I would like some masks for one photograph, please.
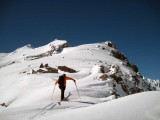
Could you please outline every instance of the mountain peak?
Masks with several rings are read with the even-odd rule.
[[[16,49],[15,51],[19,51],[23,50],[34,49],[34,47],[30,44],[28,44],[24,46]]]
[[[116,45],[111,41],[106,41],[105,44],[106,44],[110,47],[117,49]]]
[[[33,49],[34,47],[30,44],[28,44],[25,46],[24,47]]]
[[[52,45],[57,46],[63,46],[61,45],[68,47],[69,46],[67,41],[65,40],[56,39],[48,44],[51,46],[54,46]]]

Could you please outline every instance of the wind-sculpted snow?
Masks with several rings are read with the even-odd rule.
[[[11,120],[46,119],[48,120],[53,119],[62,119],[58,114],[63,113],[67,120],[69,119],[67,110],[73,109],[76,110],[75,115],[82,110],[86,110],[87,109],[91,111],[95,104],[99,107],[95,107],[98,111],[102,112],[101,120],[103,116],[107,118],[104,114],[108,115],[110,119],[112,114],[113,116],[114,111],[106,111],[112,108],[105,102],[116,99],[122,102],[124,100],[126,105],[129,103],[124,99],[119,100],[119,98],[127,96],[131,96],[131,94],[141,93],[140,97],[143,92],[153,90],[148,85],[145,80],[140,73],[137,66],[129,62],[128,58],[118,50],[116,46],[111,41],[107,41],[102,43],[98,43],[81,45],[74,47],[69,47],[67,41],[63,40],[56,40],[48,44],[38,48],[34,48],[27,46],[17,49],[13,52],[6,54],[0,54],[0,77],[1,75],[0,84],[0,119],[5,120]],[[63,74],[64,72],[67,76],[75,78],[78,89],[78,91],[73,81],[67,81],[67,85],[65,93],[66,96],[70,92],[72,95],[67,99],[70,101],[65,101],[60,105],[55,103],[60,100],[60,92],[59,87],[54,85],[59,76]],[[143,113],[144,118],[150,119],[145,116],[149,115],[153,118],[152,113],[156,113],[159,107],[152,110],[150,114],[144,115]],[[116,103],[117,107],[121,114],[123,104],[118,106],[119,102]],[[105,110],[100,110],[100,105],[108,106],[103,109]],[[113,109],[116,109],[116,107],[113,103]],[[53,97],[52,94],[54,87],[55,87]],[[113,51],[118,51],[118,53],[113,53]],[[149,96],[152,96],[152,92],[150,92]],[[132,109],[132,105],[131,107],[125,109]],[[119,115],[118,119],[123,117]],[[139,117],[137,119],[145,120]],[[126,116],[127,114],[127,110],[125,110]],[[135,102],[132,104],[136,104],[136,99]],[[153,105],[159,104],[158,102]],[[83,118],[87,117],[87,112],[85,117]],[[88,115],[91,115],[90,111]],[[136,111],[135,108],[132,110]],[[146,102],[144,105],[148,104]],[[51,97],[53,98],[51,101]],[[126,99],[130,99],[129,97]],[[76,119],[80,119],[80,117]]]
[[[27,60],[33,60],[38,59],[49,56],[52,56],[52,54],[58,54],[62,52],[64,50],[62,49],[69,46],[67,42],[68,41],[56,40],[52,42],[47,45],[40,47],[36,49],[35,48],[35,52],[34,50],[33,53],[36,52],[36,54],[32,54],[28,55],[23,59]]]

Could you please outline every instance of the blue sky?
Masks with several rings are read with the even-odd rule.
[[[44,45],[50,42],[55,38],[67,40],[72,46],[89,43],[101,42],[109,40],[113,41],[122,52],[127,56],[130,61],[138,66],[141,73],[147,77],[154,79],[160,79],[160,53],[159,55],[160,47],[160,1],[158,0],[0,0],[0,42],[1,40],[0,48],[0,52],[10,52],[29,43],[36,47]]]

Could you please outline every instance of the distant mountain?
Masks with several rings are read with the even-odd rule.
[[[19,48],[14,51],[10,53],[0,53],[0,77],[1,75],[0,84],[0,104],[7,107],[9,109],[16,108],[25,107],[25,109],[37,109],[41,106],[46,105],[50,99],[54,85],[55,80],[57,80],[59,75],[62,75],[63,73],[76,79],[78,88],[82,102],[79,101],[79,99],[76,88],[73,83],[68,81],[67,83],[66,94],[71,91],[72,95],[69,99],[70,103],[66,104],[66,108],[90,106],[92,104],[96,104],[108,101],[125,96],[146,91],[159,90],[150,84],[149,80],[147,80],[141,75],[139,70],[137,66],[129,61],[127,57],[121,51],[117,49],[116,45],[112,42],[108,41],[100,43],[88,44],[81,45],[74,47],[70,47],[68,42],[65,40],[59,40],[57,39],[52,42],[46,45],[36,48],[34,48],[29,44],[23,47]],[[60,99],[60,92],[57,86],[54,95],[54,100],[56,101]]]

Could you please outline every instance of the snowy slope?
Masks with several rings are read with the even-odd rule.
[[[68,120],[72,119],[81,120],[102,120],[106,119],[113,120],[159,120],[160,116],[160,102],[159,100],[160,96],[160,92],[156,91],[154,92],[146,92],[132,95],[114,100],[108,102],[104,102],[99,104],[93,105],[89,107],[75,108],[74,107],[70,108],[69,109],[65,102],[60,106],[64,106],[60,108],[59,109],[56,105],[52,105],[49,109],[42,110],[44,109],[35,109],[34,107],[30,108],[17,108],[7,109],[0,112],[0,118],[3,120],[51,120],[55,119],[56,120],[64,120],[62,119]],[[73,106],[77,106],[77,102],[76,104]],[[70,104],[72,103],[67,103]]]
[[[160,92],[145,92],[147,93],[143,93],[129,96],[125,97],[115,100],[108,102],[103,103],[84,108],[74,109],[69,110],[62,113],[53,114],[49,113],[43,118],[39,119],[42,120],[44,119],[51,120],[55,118],[57,119],[55,120],[61,120],[65,118],[65,120],[75,119],[78,120],[105,120],[103,119],[110,120],[156,120],[160,119],[160,102],[159,100],[160,96]]]
[[[48,44],[37,48],[34,48],[30,45],[25,46],[7,54],[1,53],[0,56],[0,77],[1,75],[0,84],[0,118],[7,119],[19,120],[26,119],[41,119],[49,113],[55,113],[56,117],[62,109],[66,115],[65,111],[71,109],[76,109],[80,107],[87,107],[87,109],[92,109],[92,105],[101,103],[102,104],[107,101],[110,101],[114,99],[132,94],[141,92],[151,90],[145,83],[145,81],[138,70],[137,66],[130,63],[125,55],[119,51],[113,43],[109,41],[101,43],[87,44],[74,47],[69,47],[67,41],[63,40],[56,40]],[[64,73],[67,75],[76,79],[79,92],[81,98],[79,98],[76,87],[72,81],[68,81],[65,93],[66,96],[70,91],[72,95],[69,98],[69,102],[63,102],[62,106],[54,103],[60,99],[60,89],[56,86],[52,101],[51,98],[52,92],[54,87],[54,83],[57,79],[59,75]],[[61,67],[64,66],[69,68],[76,72],[65,71],[65,73]],[[40,67],[43,62],[44,67]],[[52,118],[53,117],[49,115]]]

